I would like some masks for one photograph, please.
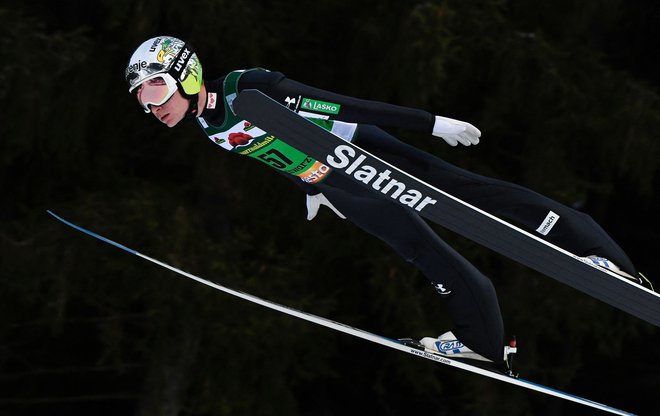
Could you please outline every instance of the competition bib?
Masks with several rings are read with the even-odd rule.
[[[225,103],[225,118],[223,124],[218,127],[210,125],[201,117],[197,118],[198,122],[212,141],[226,150],[255,158],[274,168],[296,176],[305,182],[313,184],[321,181],[332,171],[329,167],[289,145],[284,141],[271,135],[245,120],[241,119],[233,113],[232,103],[237,94],[238,79],[247,71],[234,71],[225,78],[223,85],[223,92]],[[313,122],[347,140],[351,140],[356,130],[356,124],[313,118],[308,119]]]

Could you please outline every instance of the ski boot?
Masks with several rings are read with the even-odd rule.
[[[476,353],[459,341],[451,331],[449,331],[436,338],[428,337],[422,338],[419,342],[427,349],[433,352],[448,356],[448,358],[463,358],[475,360],[492,362],[492,361]]]
[[[427,337],[423,338],[419,341],[408,338],[398,340],[405,345],[411,347],[421,350],[443,355],[453,359],[465,359],[474,360],[484,363],[492,363],[496,365],[497,371],[512,377],[517,378],[519,375],[512,370],[513,356],[517,351],[515,336],[509,344],[503,348],[503,363],[493,363],[493,361],[482,356],[474,352],[457,339],[450,330],[437,338]],[[493,370],[489,365],[483,367]],[[482,365],[477,366],[482,367]]]
[[[590,255],[584,258],[586,261],[613,272],[643,287],[645,286],[644,283],[646,283],[652,291],[655,291],[652,284],[645,276],[640,273],[638,277],[636,277],[622,270],[615,264],[611,261],[605,258],[598,256],[594,255]]]

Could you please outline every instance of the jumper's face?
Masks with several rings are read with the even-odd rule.
[[[184,118],[189,106],[188,100],[184,98],[178,90],[174,81],[168,77],[159,77],[161,76],[145,80],[136,91],[136,97],[141,106],[148,112],[152,112],[157,119],[169,127],[173,127]]]
[[[189,107],[189,101],[181,95],[180,91],[176,91],[172,97],[163,104],[157,106],[153,105],[150,107],[152,112],[157,119],[169,127],[173,127],[183,120]]]

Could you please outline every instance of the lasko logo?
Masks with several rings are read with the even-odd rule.
[[[345,173],[351,175],[360,181],[366,184],[371,184],[372,188],[394,199],[398,199],[399,202],[413,208],[417,211],[421,211],[425,206],[434,204],[438,201],[426,196],[416,189],[407,189],[410,187],[403,182],[390,178],[391,172],[388,168],[379,173],[375,167],[361,164],[368,158],[364,155],[358,155],[356,158],[356,151],[351,146],[345,145],[339,145],[334,150],[334,155],[329,155],[325,158],[330,166],[339,169],[344,169]]]
[[[186,47],[181,54],[175,65],[175,70],[179,73],[182,69],[182,67],[188,57],[190,53],[190,50]]]
[[[330,114],[338,114],[342,105],[307,98],[303,98],[302,108],[313,111],[325,113]]]

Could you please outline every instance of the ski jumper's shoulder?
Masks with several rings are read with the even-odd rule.
[[[282,80],[286,78],[283,73],[276,71],[272,71],[262,68],[253,68],[245,71],[240,77],[238,87],[239,91],[246,89],[258,89],[265,93],[269,88],[271,88],[277,84]]]

